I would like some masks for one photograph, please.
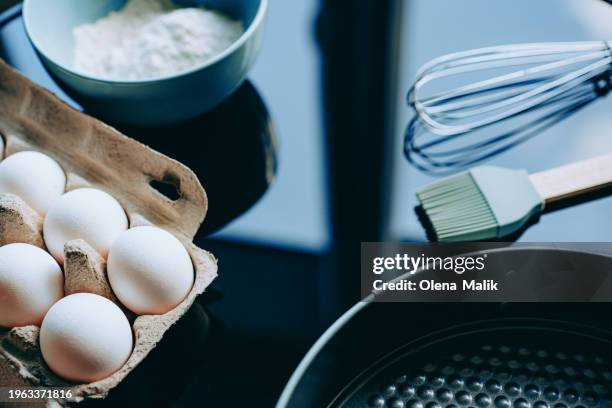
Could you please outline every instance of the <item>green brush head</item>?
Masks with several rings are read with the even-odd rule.
[[[521,170],[512,170],[490,166],[481,166],[464,173],[441,180],[418,190],[416,194],[430,222],[439,241],[470,241],[500,238],[518,230],[533,215],[543,209],[543,201],[535,189],[527,173]]]

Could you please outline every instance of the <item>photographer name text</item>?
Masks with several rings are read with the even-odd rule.
[[[441,282],[433,280],[412,280],[402,279],[396,281],[386,282],[382,280],[377,280],[373,281],[373,289],[376,291],[406,291],[413,292],[417,291],[428,292],[455,292],[459,291],[490,292],[495,292],[499,291],[499,282],[491,279],[479,280],[471,280],[465,279],[458,282]]]

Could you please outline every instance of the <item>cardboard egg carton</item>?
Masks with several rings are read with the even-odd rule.
[[[81,187],[95,187],[110,193],[121,203],[129,218],[130,227],[141,225],[155,225],[170,231],[185,245],[193,261],[195,272],[194,286],[184,301],[164,315],[128,316],[132,323],[134,338],[134,349],[129,359],[121,369],[109,377],[89,384],[75,384],[63,380],[51,372],[43,361],[38,342],[39,327],[35,326],[17,327],[9,330],[0,328],[0,387],[71,387],[73,397],[71,401],[48,401],[47,406],[77,403],[89,398],[103,398],[135,368],[159,342],[166,331],[190,308],[196,297],[210,284],[217,274],[217,261],[211,254],[195,246],[192,241],[207,212],[207,198],[204,190],[193,172],[181,164],[120,133],[114,129],[69,107],[54,96],[16,72],[0,60],[0,131],[5,143],[4,157],[25,150],[36,150],[53,157],[63,168],[67,176],[67,191]],[[117,302],[106,279],[104,259],[83,240],[74,240],[65,245],[65,295],[85,291],[99,294]],[[0,245],[16,242],[25,242],[44,248],[42,233],[42,218],[22,200],[14,195],[0,195]],[[176,187],[179,197],[175,200],[165,196],[150,184],[154,181],[167,183]]]

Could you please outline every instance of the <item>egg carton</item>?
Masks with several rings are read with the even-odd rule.
[[[90,398],[102,399],[116,386],[151,352],[167,330],[190,308],[197,295],[201,294],[217,275],[217,262],[213,255],[195,246],[192,241],[207,212],[207,198],[204,190],[194,173],[183,165],[122,134],[101,122],[79,112],[66,105],[49,92],[31,82],[0,60],[0,131],[4,144],[4,157],[25,150],[36,150],[53,157],[63,168],[67,176],[67,191],[82,187],[94,187],[108,192],[120,202],[128,215],[130,226],[156,225],[174,234],[186,247],[194,263],[195,279],[193,287],[185,300],[167,314],[134,316],[127,313],[132,324],[134,336],[134,348],[130,357],[121,369],[105,379],[87,384],[75,384],[64,380],[52,373],[43,361],[38,342],[39,326],[28,326],[0,330],[0,387],[70,387],[73,395],[71,401],[48,401],[47,406],[74,404]],[[83,240],[74,240],[65,245],[65,295],[77,292],[93,292],[117,302],[107,281],[104,259]],[[44,248],[41,217],[16,195],[0,194],[0,246],[14,242],[25,242]],[[153,186],[155,182],[168,184],[176,188],[179,198],[174,200],[166,196]]]

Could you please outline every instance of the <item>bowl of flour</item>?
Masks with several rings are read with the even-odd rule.
[[[23,13],[26,31],[44,66],[65,90],[95,116],[113,123],[139,125],[169,124],[191,119],[215,107],[231,94],[244,80],[261,47],[267,0],[219,0],[193,1],[193,6],[178,6],[190,2],[165,0],[24,0]]]

